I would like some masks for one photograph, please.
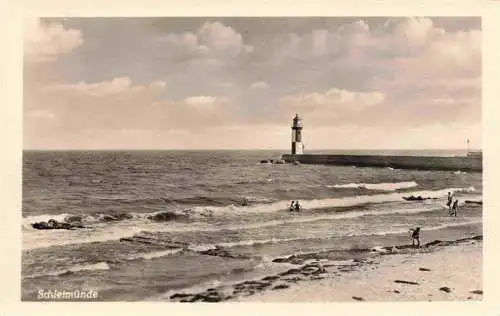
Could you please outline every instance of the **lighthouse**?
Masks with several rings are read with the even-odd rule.
[[[302,127],[303,129],[301,117],[300,119],[297,113],[293,119],[291,128],[292,130],[292,141],[291,154],[294,155],[298,155],[303,154],[302,133]]]

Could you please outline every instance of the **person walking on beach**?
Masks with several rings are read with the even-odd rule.
[[[420,241],[419,237],[420,231],[420,227],[416,227],[415,229],[410,229],[410,234],[412,241],[412,246],[420,247]],[[415,242],[417,243],[415,246]]]
[[[293,212],[295,209],[295,202],[293,199],[289,208],[290,212]]]

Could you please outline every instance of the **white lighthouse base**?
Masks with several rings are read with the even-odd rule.
[[[292,149],[293,147],[295,152],[292,152],[292,154],[298,155],[302,155],[303,153],[303,144],[300,142],[294,142],[292,146]]]

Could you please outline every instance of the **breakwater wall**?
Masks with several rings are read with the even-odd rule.
[[[378,155],[340,155],[318,154],[303,154],[299,155],[283,154],[282,159],[288,163],[298,162],[302,164],[340,165],[362,167],[390,167],[398,169],[435,170],[471,171],[482,172],[482,157],[457,156],[452,156],[448,157],[442,156],[400,156]]]

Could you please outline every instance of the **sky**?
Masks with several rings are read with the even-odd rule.
[[[302,117],[305,150],[312,149],[451,149],[466,148],[468,138],[472,148],[481,148],[481,19],[474,17],[376,17],[277,18],[198,17],[190,18],[43,18],[26,20],[24,27],[23,145],[25,149],[290,149],[291,121],[296,112]]]

